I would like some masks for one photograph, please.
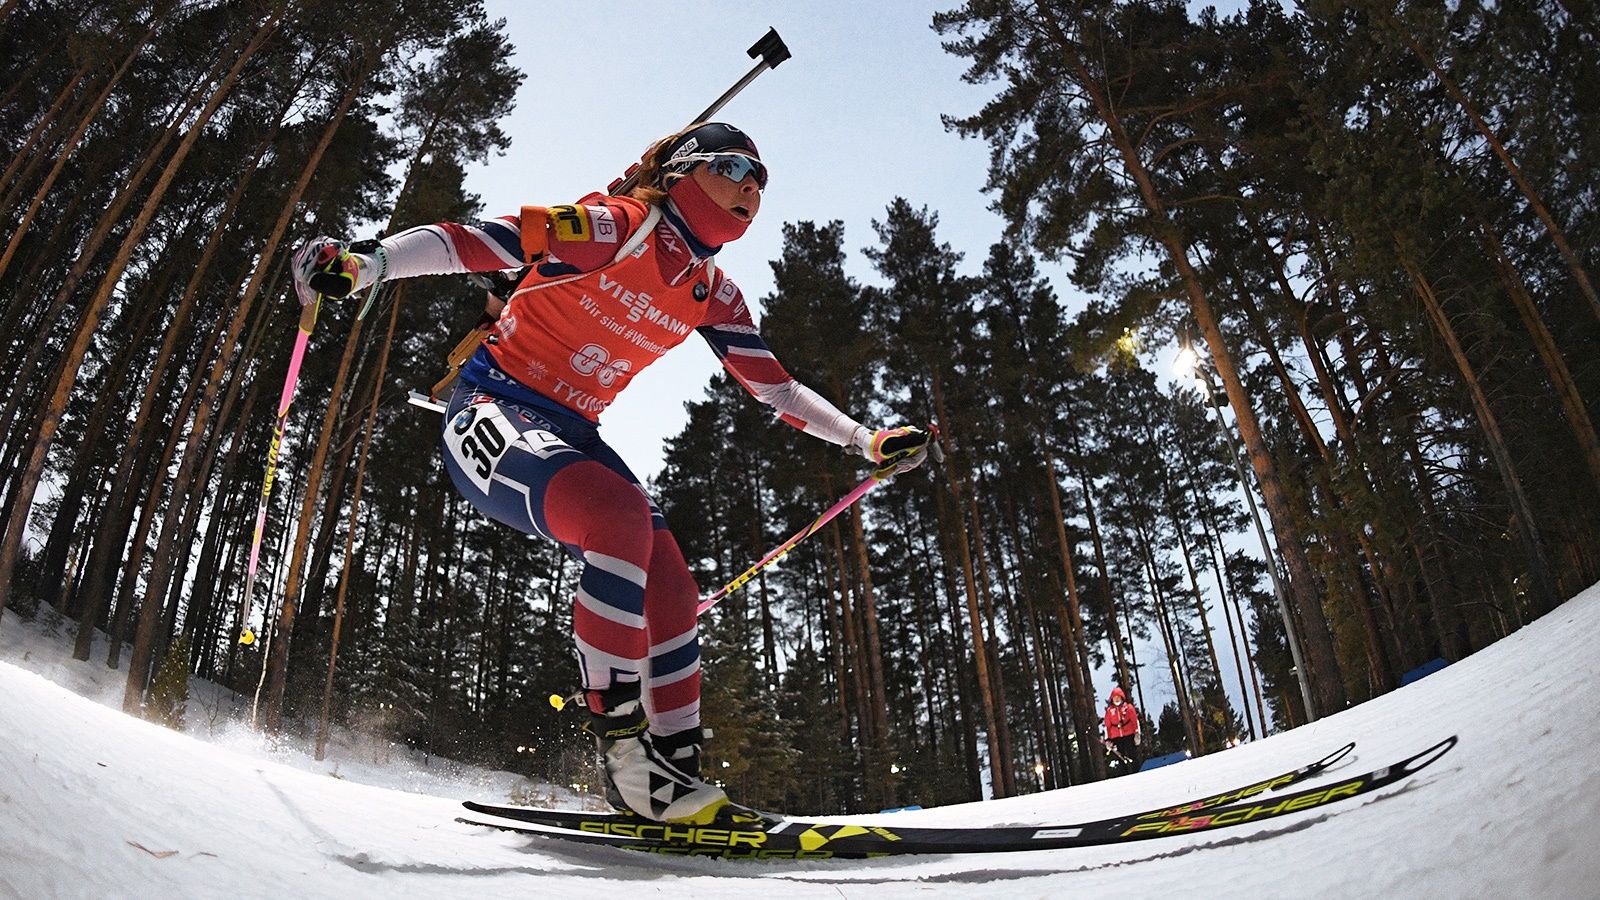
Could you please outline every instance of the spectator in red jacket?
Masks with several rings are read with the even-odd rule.
[[[1139,742],[1140,722],[1138,712],[1126,698],[1121,686],[1112,688],[1104,719],[1107,744],[1124,767],[1131,768],[1134,764]]]

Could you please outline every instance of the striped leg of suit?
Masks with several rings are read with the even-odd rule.
[[[663,528],[655,532],[647,585],[644,598],[650,647],[643,696],[645,707],[652,731],[658,734],[670,734],[699,726],[701,675],[696,609],[698,602],[698,589],[672,533]]]
[[[487,516],[523,531],[555,539],[583,564],[574,601],[574,634],[584,690],[602,691],[628,682],[642,682],[642,700],[653,733],[673,734],[699,725],[700,667],[695,610],[699,592],[680,550],[661,516],[625,464],[586,421],[553,415],[547,410],[528,410],[462,385],[452,399],[445,423],[445,465],[460,492]]]
[[[576,646],[585,690],[604,690],[617,681],[640,681],[648,647],[645,595],[653,537],[648,504],[637,488],[591,458],[565,467],[549,480],[543,509],[553,537],[577,551],[584,564],[578,584],[573,615]]]

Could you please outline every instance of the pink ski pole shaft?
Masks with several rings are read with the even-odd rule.
[[[697,607],[697,615],[702,614],[721,599],[744,585],[759,572],[783,556],[795,546],[852,505],[879,484],[888,479],[890,467],[886,466],[874,472],[864,481],[824,512],[808,526],[773,550],[765,557],[715,593],[701,601]]]
[[[301,367],[320,306],[321,295],[317,294],[314,300],[304,307],[298,325],[298,331],[289,362],[284,388],[280,398],[273,436],[269,449],[248,564],[246,585],[241,600],[239,618],[241,638],[247,629],[247,617],[257,576],[259,557],[270,499],[282,442],[286,429],[288,414],[297,386]]]

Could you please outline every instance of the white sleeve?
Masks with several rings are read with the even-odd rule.
[[[443,274],[459,274],[519,268],[523,265],[518,218],[503,217],[473,224],[441,223],[412,228],[383,239],[381,243],[387,259],[382,262],[384,280]]]
[[[773,408],[784,421],[799,428],[805,433],[844,447],[850,447],[857,429],[865,430],[863,426],[811,389],[792,378],[787,382],[776,385],[745,385],[757,399]]]

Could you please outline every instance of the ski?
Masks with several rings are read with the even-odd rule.
[[[487,822],[463,818],[457,821],[553,838],[612,845],[640,852],[742,859],[783,859],[869,858],[893,855],[1004,852],[1096,846],[1210,831],[1316,809],[1379,790],[1406,778],[1438,760],[1458,742],[1452,736],[1408,758],[1357,777],[1269,798],[1258,798],[1266,791],[1279,789],[1321,771],[1351,751],[1351,744],[1310,765],[1271,779],[1197,801],[1143,813],[1073,825],[998,826],[970,828],[896,828],[880,825],[844,824],[786,820],[763,828],[758,825],[698,826],[664,824],[633,817],[569,813],[551,817],[546,811],[467,804],[472,812],[499,817],[503,821]]]
[[[1267,791],[1279,790],[1309,778],[1333,766],[1354,750],[1355,743],[1351,742],[1316,761],[1273,777],[1222,793],[1177,805],[1158,808],[1108,819],[1101,822],[1120,822],[1124,820],[1195,812],[1243,800]],[[473,812],[554,827],[577,829],[596,823],[618,823],[649,824],[648,820],[629,813],[601,813],[542,809],[526,807],[495,806],[466,801],[463,806]],[[769,828],[784,821],[785,816],[739,809],[731,822],[718,823],[739,826]]]

